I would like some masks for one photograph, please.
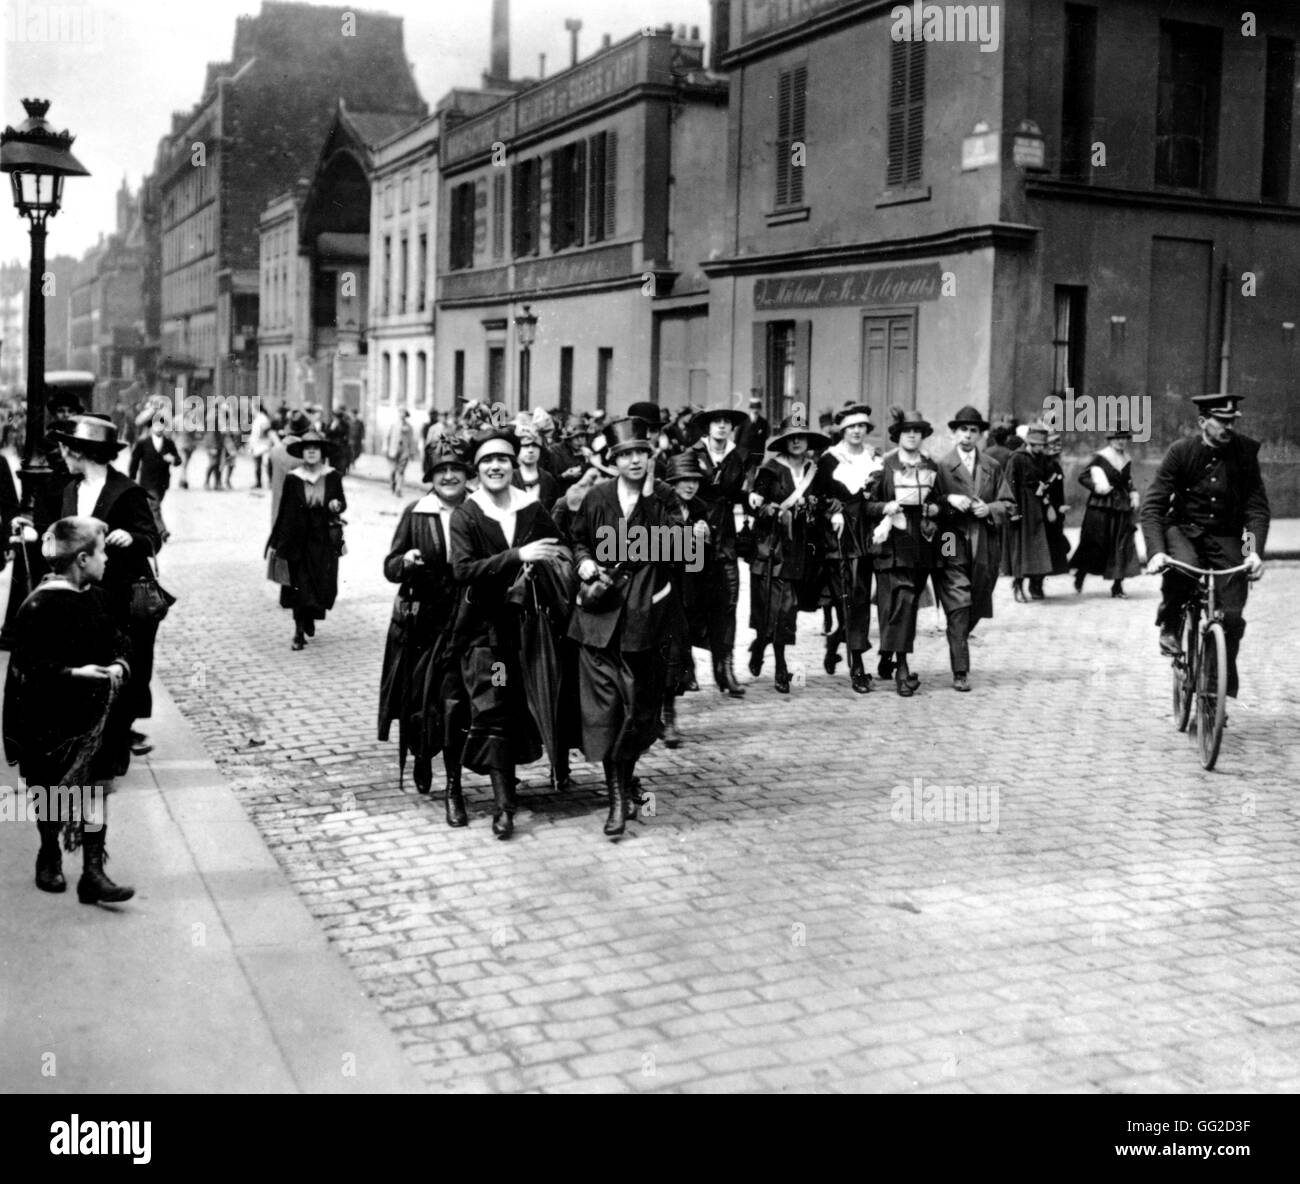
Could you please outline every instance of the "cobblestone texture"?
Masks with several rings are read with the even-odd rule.
[[[1218,772],[1207,774],[1168,718],[1168,667],[1155,651],[1155,580],[1131,581],[1132,600],[1112,601],[1098,580],[1077,598],[1064,578],[1049,581],[1049,601],[1019,607],[1000,587],[996,618],[978,629],[971,695],[952,693],[934,610],[925,609],[914,669],[924,680],[916,698],[851,694],[847,678],[821,672],[819,618],[802,618],[795,692],[777,697],[769,668],[739,703],[716,695],[700,660],[702,691],[681,701],[682,748],[652,750],[638,768],[657,810],[616,845],[602,838],[597,769],[576,764],[577,789],[552,795],[543,763],[525,770],[516,838],[493,841],[487,779],[467,776],[471,828],[446,828],[439,803],[398,789],[395,747],[374,740],[379,667],[392,592],[379,571],[401,503],[376,484],[349,479],[349,543],[339,604],[303,654],[290,652],[291,625],[260,560],[270,503],[251,493],[173,492],[165,505],[174,538],[162,555],[164,581],[181,599],[161,631],[157,669],[322,927],[346,957],[429,1084],[454,1091],[956,1090],[961,1091],[1251,1091],[1300,1089],[1300,954],[1293,917],[1300,875],[1297,747],[1285,688],[1300,680],[1286,605],[1300,590],[1300,567],[1274,564],[1248,605],[1243,698],[1233,705]],[[899,811],[915,784],[986,786],[981,819],[909,819]]]

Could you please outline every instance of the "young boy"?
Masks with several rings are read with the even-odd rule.
[[[4,753],[11,764],[16,764],[30,791],[46,805],[37,811],[41,844],[36,866],[36,887],[54,893],[66,891],[58,839],[62,830],[68,851],[83,846],[83,874],[77,886],[78,899],[85,904],[122,902],[134,896],[134,888],[117,886],[104,873],[106,830],[105,804],[114,778],[126,772],[130,758],[128,705],[118,693],[130,676],[130,643],[112,622],[96,584],[102,579],[106,561],[106,523],[90,517],[66,517],[54,523],[42,538],[42,553],[52,569],[20,607],[5,688],[3,715]]]

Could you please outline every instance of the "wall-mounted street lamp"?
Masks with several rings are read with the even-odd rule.
[[[518,342],[520,349],[519,410],[529,409],[531,378],[531,348],[535,340],[538,317],[530,312],[530,305],[524,304],[522,312],[514,318]]]

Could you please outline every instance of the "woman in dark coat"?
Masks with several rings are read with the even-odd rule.
[[[1086,575],[1095,574],[1112,581],[1112,598],[1127,598],[1122,581],[1140,572],[1135,543],[1135,511],[1139,504],[1139,496],[1133,486],[1127,443],[1132,433],[1118,429],[1108,434],[1108,445],[1093,457],[1078,479],[1090,494],[1081,529],[1080,541],[1070,562],[1075,572],[1075,590],[1081,592]]]
[[[307,637],[314,636],[316,620],[323,620],[337,599],[340,550],[335,543],[336,532],[330,526],[347,507],[341,475],[324,460],[328,441],[314,429],[287,446],[289,455],[304,462],[286,475],[279,508],[267,547],[274,550],[277,559],[287,562],[289,583],[281,585],[280,604],[293,612],[295,627],[292,649],[303,650]]]
[[[757,634],[751,646],[750,671],[756,678],[761,672],[765,647],[771,643],[776,663],[775,688],[780,693],[789,693],[791,681],[784,650],[796,640],[797,613],[818,609],[821,583],[819,540],[821,510],[825,501],[826,481],[811,453],[828,447],[829,437],[807,428],[803,420],[788,416],[767,446],[778,454],[765,461],[755,475],[749,503],[756,516],[756,550],[751,566],[750,595],[750,626]]]
[[[839,620],[838,627],[827,637],[824,667],[828,674],[834,674],[839,661],[838,644],[845,640],[849,654],[852,690],[865,694],[871,690],[871,678],[864,668],[862,654],[871,648],[869,637],[872,574],[871,527],[866,511],[866,492],[884,464],[877,451],[865,442],[867,434],[873,430],[869,407],[859,404],[844,408],[834,417],[843,434],[841,440],[826,451],[819,461],[824,487],[831,500],[825,521],[830,530],[826,540],[826,574]]]
[[[452,654],[451,639],[461,593],[452,569],[450,522],[455,509],[464,502],[470,469],[457,442],[443,436],[425,449],[425,480],[432,492],[406,506],[399,521],[384,566],[385,579],[400,585],[386,642],[380,687],[379,740],[388,740],[391,722],[397,721],[399,734],[399,770],[404,768],[407,751],[414,755],[414,780],[419,793],[431,792],[433,757],[441,751],[446,774],[445,805],[448,826],[463,827],[468,823],[461,783],[461,754],[469,721],[469,699],[458,660]]]
[[[131,678],[131,646],[124,632],[116,626],[98,587],[107,567],[104,523],[88,517],[68,517],[53,524],[44,537],[44,557],[53,569],[24,602],[17,615],[14,644],[5,682],[3,727],[6,758],[17,766],[36,803],[40,843],[34,882],[40,890],[57,894],[66,890],[59,842],[61,832],[68,851],[83,847],[83,874],[76,890],[81,903],[118,903],[132,898],[134,889],[114,884],[104,872],[107,796],[114,780],[129,768],[129,703],[123,693]]]
[[[453,571],[462,588],[462,603],[452,642],[470,698],[470,723],[462,760],[467,769],[490,776],[494,795],[493,833],[501,840],[513,835],[515,806],[515,767],[537,760],[543,752],[542,738],[530,712],[521,661],[521,610],[509,595],[526,563],[559,563],[565,555],[549,512],[537,501],[511,485],[518,450],[512,432],[494,428],[475,440],[474,466],[480,485],[451,516]]]
[[[540,465],[543,451],[540,430],[530,424],[525,427],[521,425],[516,427],[519,453],[512,480],[513,486],[531,495],[546,508],[553,506],[560,492],[560,486],[555,476]]]
[[[127,444],[118,442],[116,427],[107,419],[94,415],[76,416],[66,422],[67,429],[53,432],[72,478],[62,491],[63,516],[92,516],[108,524],[106,540],[108,558],[101,586],[107,608],[117,628],[126,634],[131,644],[133,677],[124,691],[127,712],[133,721],[152,717],[151,681],[158,621],[133,619],[130,611],[133,582],[152,576],[152,561],[162,543],[146,491],[108,463]],[[143,754],[151,749],[145,736],[136,730],[131,735],[135,753]]]
[[[1048,529],[1048,511],[1051,506],[1049,487],[1050,474],[1044,453],[1049,432],[1043,424],[1029,425],[1023,447],[1012,453],[1004,468],[999,500],[1014,502],[1005,528],[1003,556],[1003,573],[1012,576],[1013,597],[1016,601],[1027,602],[1022,583],[1028,578],[1033,599],[1043,599],[1042,583],[1047,575],[1058,574]]]

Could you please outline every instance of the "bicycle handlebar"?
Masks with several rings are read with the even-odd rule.
[[[1172,558],[1167,558],[1167,564],[1181,569],[1189,573],[1201,576],[1228,575],[1248,570],[1248,566],[1244,563],[1231,568],[1207,570],[1195,567]]]

